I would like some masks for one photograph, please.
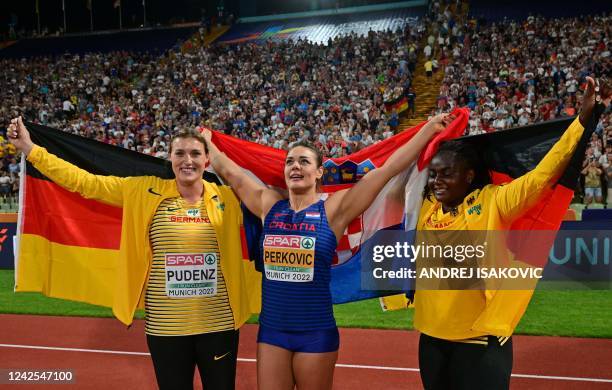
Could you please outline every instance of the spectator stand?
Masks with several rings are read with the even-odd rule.
[[[461,103],[460,94],[468,95],[469,80],[452,78],[478,59],[469,56],[471,49],[490,57],[491,51],[478,50],[478,41],[471,34],[478,27],[481,41],[505,32],[465,21],[466,3],[458,9],[433,1],[426,17],[424,8],[331,15],[313,20],[307,18],[237,24],[224,33],[225,29],[213,29],[209,35],[196,27],[191,30],[192,38],[173,46],[160,57],[136,50],[132,51],[39,57],[27,60],[0,59],[4,71],[0,78],[0,99],[11,103],[0,107],[0,121],[6,125],[11,117],[23,113],[27,119],[97,140],[162,158],[166,157],[169,138],[180,129],[204,125],[237,137],[279,148],[287,148],[294,142],[307,139],[315,143],[326,156],[339,157],[392,135],[391,126],[401,128],[426,119],[433,109],[446,111]],[[565,23],[579,23],[576,31],[594,52],[594,68],[604,73],[609,67],[609,29],[604,29],[609,18],[597,17],[566,22],[535,20],[536,27],[544,32],[565,28]],[[567,94],[562,110],[538,89],[532,106],[546,108],[546,115],[566,115],[579,109],[573,80],[586,71],[585,64],[571,59],[575,48],[570,45],[565,55],[576,68],[567,70],[575,76],[568,85],[559,83],[559,94]],[[406,90],[406,86],[414,86],[417,97],[415,122],[406,122],[406,115],[385,111],[384,96],[395,98],[389,91]],[[428,44],[439,69],[429,82],[424,67],[426,61],[424,49]],[[604,147],[612,140],[608,114],[598,133]],[[451,59],[458,62],[459,72],[446,72]],[[533,60],[521,57],[514,62],[537,67]],[[1,160],[7,168],[12,156],[8,149]],[[482,100],[476,107],[492,104],[497,111],[499,102]],[[77,52],[100,47],[86,42]],[[519,28],[514,37],[521,41],[526,32]],[[522,52],[535,56],[549,49]],[[109,35],[104,38],[116,41],[123,35]],[[585,34],[603,34],[595,41]],[[589,29],[579,27],[588,22],[595,24]],[[497,76],[501,69],[486,67]],[[145,52],[158,43],[151,41]],[[454,95],[449,93],[450,86],[458,92]],[[411,49],[415,55],[411,70]],[[440,91],[441,100],[431,91]],[[545,115],[533,120],[546,120]]]
[[[540,0],[536,1],[528,0],[498,0],[494,1],[486,0],[470,0],[470,17],[478,20],[492,22],[497,22],[505,20],[524,20],[533,15],[539,15],[548,18],[568,18],[591,14],[598,14],[609,13],[611,9],[609,2],[598,0],[583,0],[578,2],[574,1],[560,0]]]
[[[460,37],[461,31],[457,26],[461,26],[466,19],[468,8],[467,2],[454,3],[446,5],[439,1],[432,1],[428,16],[427,30],[419,44],[424,50],[420,50],[412,85],[416,94],[414,115],[404,115],[401,120],[400,128],[412,127],[431,117],[433,111],[437,108],[440,86],[445,74],[445,68],[449,54],[450,44]],[[427,67],[432,69],[432,74],[429,78],[425,69],[427,61]]]
[[[469,124],[469,134],[500,130],[575,115],[580,111],[581,99],[587,76],[601,77],[610,74],[612,64],[610,52],[611,38],[609,6],[602,12],[601,3],[590,1],[564,9],[557,3],[543,2],[536,5],[522,1],[512,2],[513,12],[505,12],[506,1],[497,3],[472,1],[470,12],[472,18],[464,25],[466,38],[453,44],[442,83],[436,112],[446,112],[458,106],[468,106],[472,109]],[[574,209],[579,219],[583,208],[598,209],[612,206],[610,184],[612,173],[608,167],[612,158],[607,158],[607,154],[612,152],[612,130],[609,112],[602,116],[586,152],[581,183],[583,189],[576,192]],[[485,14],[485,10],[492,12],[488,21],[474,16]],[[577,46],[568,42],[583,42]]]

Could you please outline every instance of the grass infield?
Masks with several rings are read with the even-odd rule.
[[[537,290],[526,312],[515,333],[520,334],[603,338],[612,338],[612,290]],[[0,313],[73,316],[112,317],[112,313],[109,308],[45,297],[38,293],[13,293],[14,274],[13,270],[0,270]],[[364,301],[335,306],[334,311],[338,326],[345,327],[395,329],[412,329],[413,310],[403,310],[391,312],[382,312],[378,299]],[[138,311],[135,318],[143,318],[144,312]],[[255,324],[258,317],[254,316],[248,321]]]

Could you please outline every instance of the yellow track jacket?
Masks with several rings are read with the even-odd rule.
[[[532,290],[501,290],[417,290],[414,298],[415,310],[414,325],[416,329],[430,336],[449,340],[459,340],[486,335],[510,337],[527,307],[533,293]],[[537,203],[563,173],[573,154],[584,130],[577,117],[558,141],[537,166],[534,170],[504,185],[489,185],[468,195],[464,200],[463,208],[468,230],[492,231],[508,230],[512,222]],[[420,212],[417,229],[424,230],[428,228],[426,223],[439,202],[433,199],[425,199]],[[481,213],[468,214],[468,208],[481,204]],[[473,198],[471,205],[466,204],[469,198]]]
[[[27,158],[33,166],[50,179],[67,190],[78,193],[85,198],[94,199],[123,209],[119,258],[114,280],[107,283],[113,287],[111,292],[103,291],[98,294],[112,294],[112,309],[115,316],[122,322],[128,325],[132,323],[136,308],[144,306],[144,292],[151,264],[152,256],[148,233],[150,223],[157,208],[163,199],[180,196],[175,181],[148,176],[124,178],[91,174],[67,162],[48,152],[44,148],[35,146]],[[204,185],[204,202],[207,212],[216,232],[220,253],[222,271],[226,281],[229,301],[233,315],[235,327],[239,328],[253,313],[259,312],[261,301],[261,275],[255,271],[253,263],[242,259],[240,235],[240,226],[242,222],[242,213],[237,199],[230,188],[203,181]],[[74,280],[79,275],[66,275],[66,281]],[[92,298],[92,303],[101,300]]]

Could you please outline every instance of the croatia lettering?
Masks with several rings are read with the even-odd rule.
[[[277,229],[291,231],[296,231],[294,230],[303,231],[308,231],[315,232],[316,230],[315,224],[305,222],[297,223],[288,223],[280,221],[271,221],[269,225],[269,229]]]
[[[264,250],[264,263],[265,275],[268,280],[284,281],[289,282],[311,282],[314,276],[315,250],[316,238],[312,237],[296,235],[265,235],[263,244]]]
[[[166,295],[171,298],[184,298],[214,296],[217,292],[217,270],[218,258],[216,253],[182,253],[178,254],[165,254],[165,269]]]

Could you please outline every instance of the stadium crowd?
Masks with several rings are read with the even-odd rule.
[[[471,134],[504,129],[572,115],[579,111],[580,90],[587,74],[610,74],[610,16],[591,16],[568,19],[545,19],[531,16],[524,22],[507,21],[490,24],[456,22],[448,9],[440,8],[433,23],[424,18],[420,24],[398,31],[370,32],[364,38],[354,34],[335,38],[324,45],[304,41],[269,41],[263,44],[217,45],[170,52],[161,59],[143,53],[119,52],[105,54],[67,55],[57,58],[4,59],[0,63],[4,71],[0,79],[2,101],[14,103],[0,107],[0,121],[5,123],[16,114],[22,114],[29,120],[165,159],[170,135],[179,128],[207,126],[241,138],[283,149],[300,140],[310,139],[329,157],[339,157],[391,136],[399,126],[399,113],[385,111],[384,101],[390,93],[406,93],[410,87],[418,56],[429,53],[445,72],[435,112],[448,111],[457,106],[468,106],[473,110],[468,127]],[[612,184],[610,168],[612,132],[609,112],[602,118],[585,159],[585,187],[595,186],[598,178],[600,187]],[[7,142],[0,138],[1,170],[6,171],[13,191],[17,188],[17,171],[8,169],[15,156]],[[605,193],[587,190],[586,202],[603,200]],[[427,25],[433,26],[423,48],[418,47]]]
[[[445,76],[441,85],[436,108],[432,113],[446,112],[457,106],[468,106],[471,110],[468,133],[476,134],[527,125],[556,118],[575,115],[580,109],[580,98],[587,75],[605,76],[611,74],[612,59],[610,49],[612,31],[610,27],[611,15],[577,17],[568,19],[549,19],[531,16],[521,22],[507,20],[499,23],[481,24],[473,20],[461,27],[456,26],[449,39],[440,33],[435,43],[440,53],[439,60],[445,68]],[[585,191],[584,201],[587,205],[594,200],[600,204],[604,198],[602,191],[607,185],[608,193],[612,192],[612,173],[609,162],[612,158],[612,128],[610,124],[611,113],[602,116],[585,157],[583,176]],[[612,203],[612,194],[606,197]]]
[[[142,54],[128,53],[93,54],[23,60],[4,60],[0,62],[5,71],[2,76],[4,101],[11,101],[16,105],[0,107],[0,115],[5,121],[17,112],[24,113],[27,119],[120,146],[164,158],[166,151],[166,144],[171,132],[180,127],[206,125],[233,135],[280,148],[306,136],[314,137],[327,154],[333,156],[350,151],[348,142],[360,140],[366,145],[390,135],[399,123],[397,114],[388,115],[384,112],[383,91],[410,86],[412,72],[416,63],[418,33],[415,28],[396,32],[370,32],[366,38],[352,35],[337,38],[326,45],[319,45],[300,40],[293,42],[268,42],[262,45],[246,44],[236,46],[218,45],[185,53],[173,52],[160,61]]]

